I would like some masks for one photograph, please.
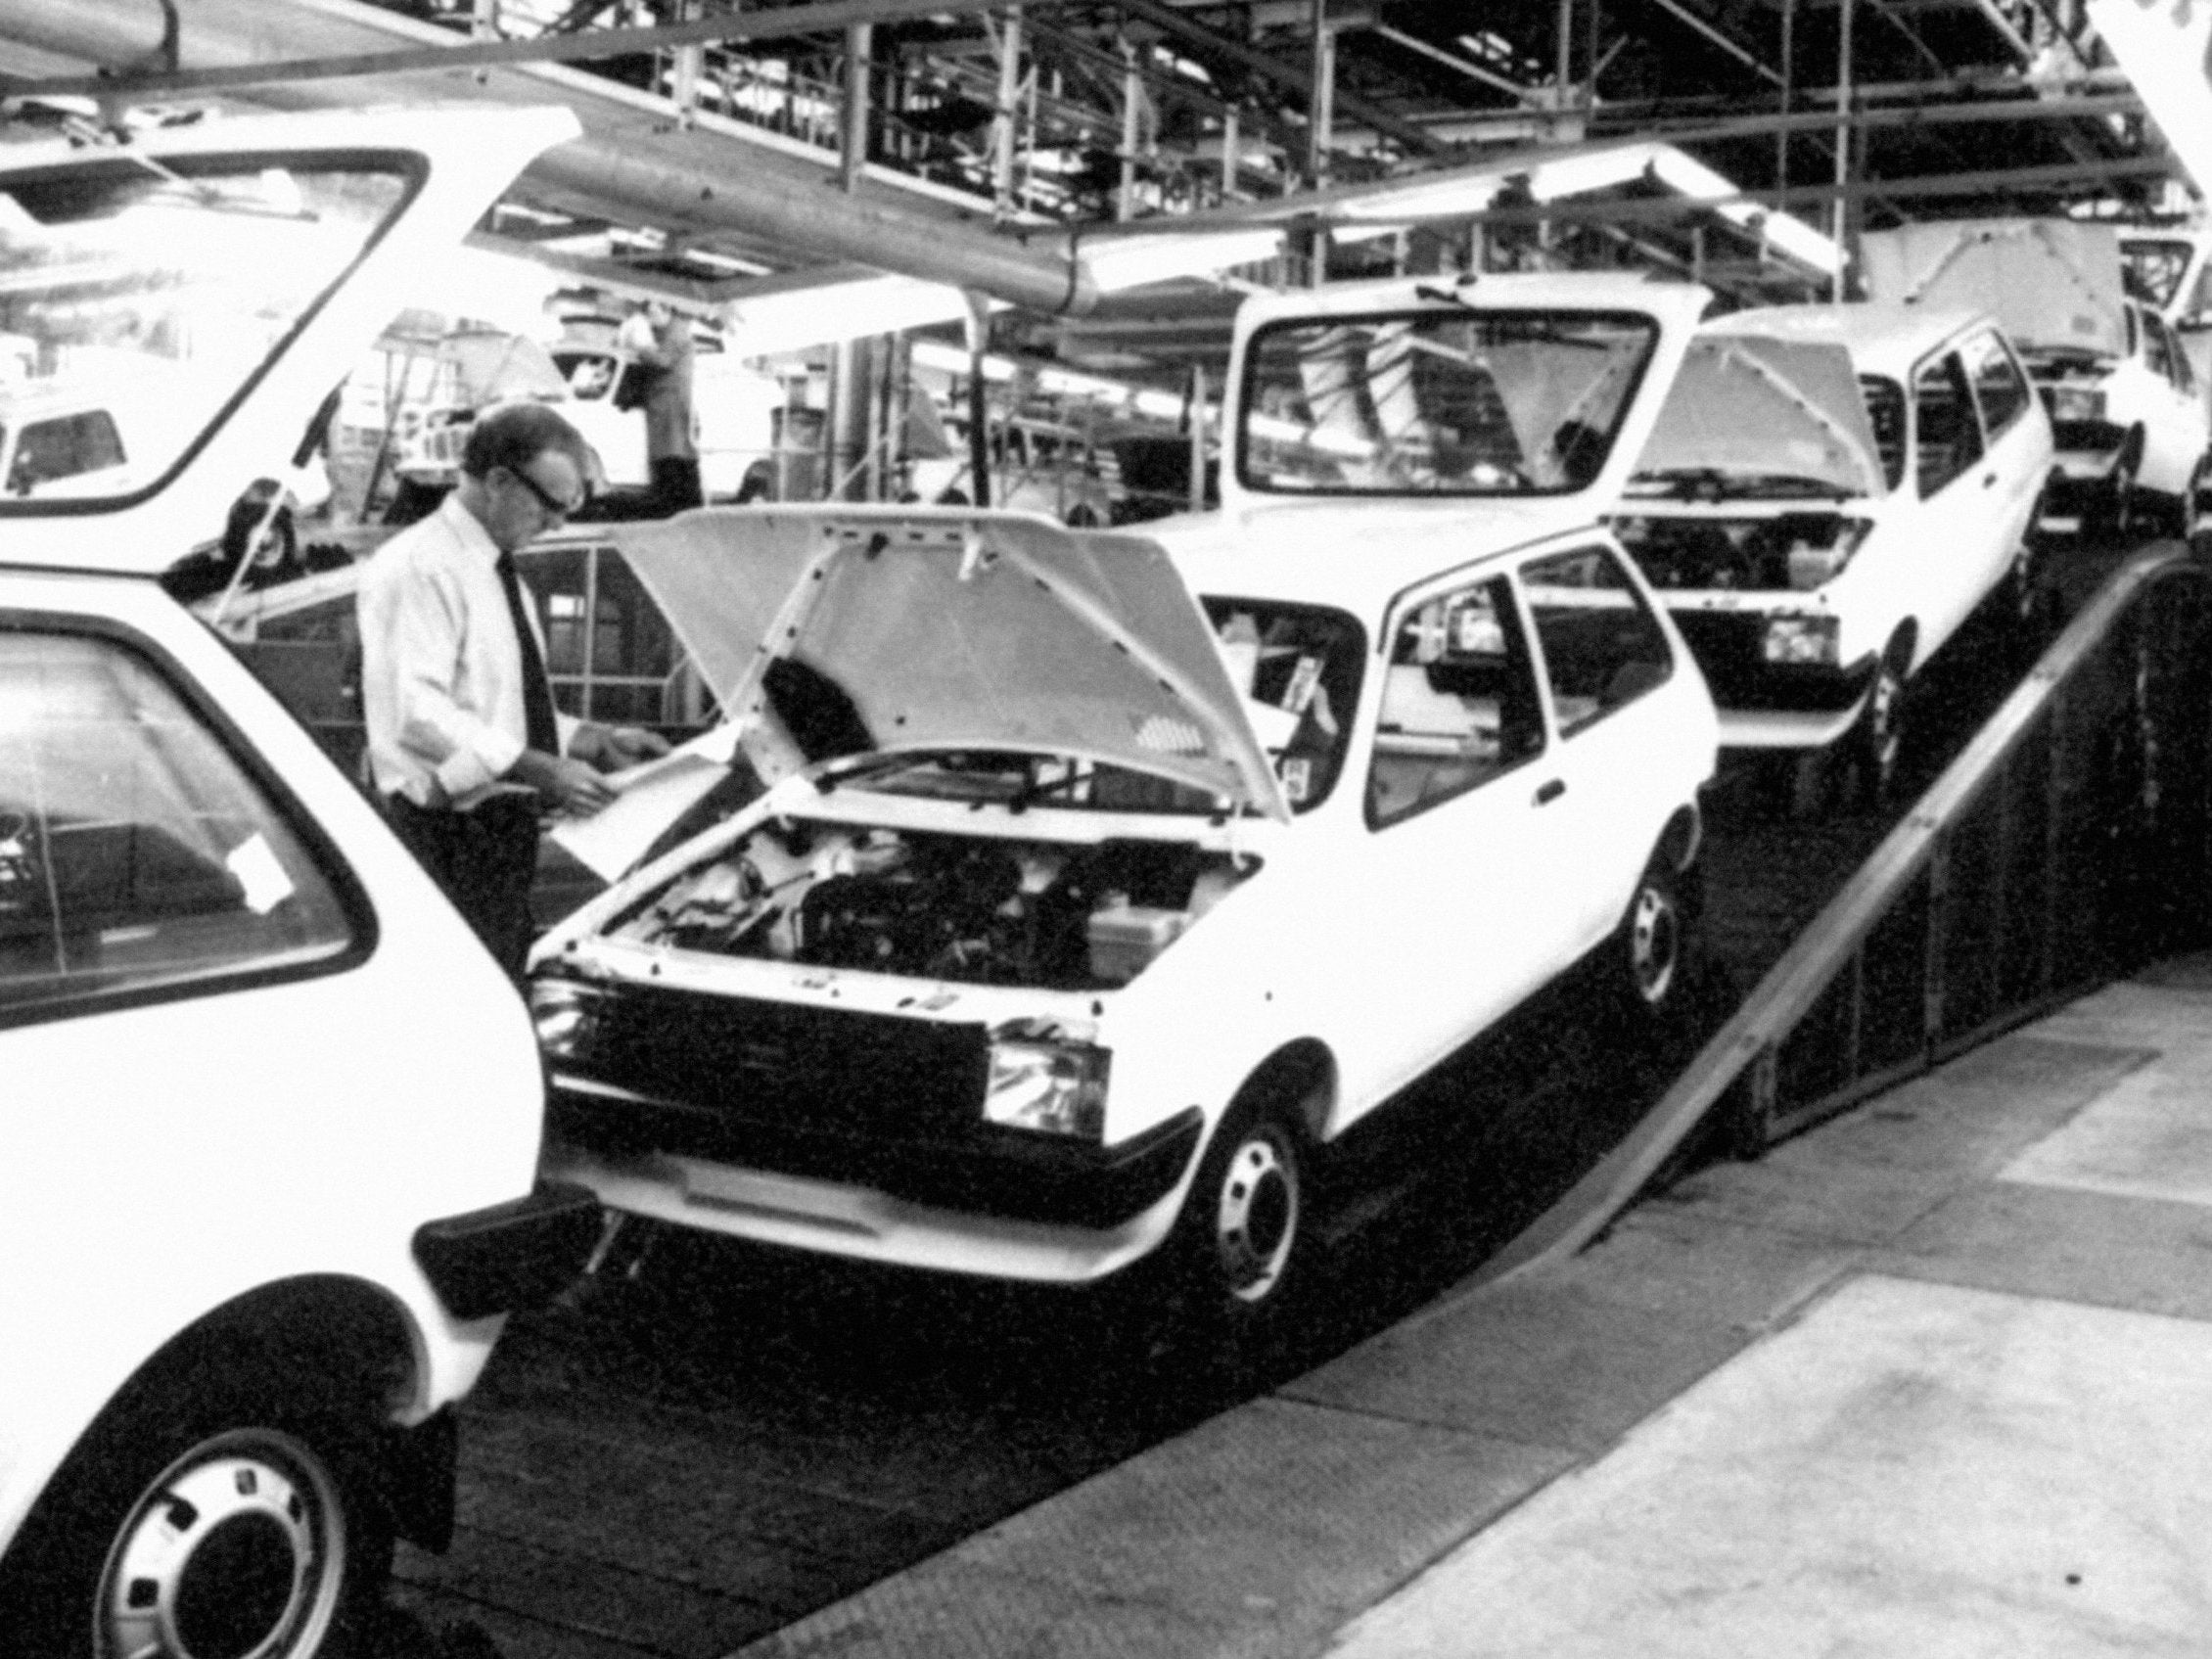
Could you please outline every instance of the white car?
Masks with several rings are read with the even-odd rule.
[[[2187,532],[2212,465],[2212,399],[2181,340],[2157,310],[2126,296],[2121,246],[2111,225],[2059,218],[2009,218],[1928,222],[1868,234],[1863,241],[1868,294],[1903,302],[1984,308],[1996,316],[2025,364],[2051,420],[2056,454],[2041,527],[2111,537],[2141,527]]]
[[[2051,429],[2021,366],[1992,317],[1924,306],[1867,302],[1745,310],[1702,329],[1615,512],[1614,528],[1697,655],[1720,709],[1724,748],[1789,753],[1805,760],[1792,781],[1799,806],[1810,807],[1840,781],[1877,799],[1893,784],[1911,681],[1979,605],[2001,587],[2015,614],[2036,603],[2029,533],[2052,460]]]
[[[524,1001],[347,778],[160,578],[257,478],[280,472],[307,418],[390,311],[393,276],[442,256],[530,156],[576,130],[567,112],[224,120],[148,134],[117,149],[13,149],[0,171],[8,330],[35,341],[60,399],[82,361],[134,339],[186,389],[172,447],[135,456],[125,482],[92,468],[0,502],[0,1647],[23,1656],[302,1659],[351,1650],[377,1613],[395,1535],[441,1547],[453,1520],[454,1406],[481,1375],[508,1311],[560,1285],[599,1236],[601,1212],[586,1192],[535,1184],[544,1094]]]
[[[990,504],[1002,510],[1037,513],[1076,529],[1102,528],[1113,521],[1113,493],[1104,477],[1098,448],[1081,428],[1056,422],[1020,416],[993,422],[990,430]],[[916,498],[927,503],[968,505],[973,499],[966,421],[956,417],[943,422],[950,453],[910,463],[908,486]]]
[[[1232,1331],[1272,1322],[1313,1240],[1311,1177],[1363,1122],[1569,969],[1593,957],[1630,1020],[1665,1019],[1679,1004],[1716,718],[1696,667],[1596,513],[1623,480],[1705,299],[1703,290],[1612,277],[1506,278],[1429,296],[1408,283],[1251,302],[1239,327],[1241,481],[1223,512],[1129,534],[1071,531],[1033,516],[923,508],[712,509],[626,530],[622,550],[739,721],[719,733],[769,784],[766,795],[631,874],[550,932],[533,954],[533,1001],[554,1083],[546,1168],[624,1213],[807,1250],[1011,1280],[1089,1282],[1147,1259],[1175,1267]],[[678,802],[707,777],[704,739],[668,771]]]

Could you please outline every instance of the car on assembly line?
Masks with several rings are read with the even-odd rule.
[[[1985,309],[1995,316],[2025,366],[2051,422],[2055,454],[2040,523],[2047,530],[2113,538],[2143,529],[2188,533],[2212,477],[2212,397],[2182,340],[2156,308],[2128,296],[2122,248],[2111,225],[2056,217],[1930,221],[1868,234],[1862,241],[1867,293],[1876,300]]]
[[[553,1079],[546,1170],[589,1186],[616,1212],[821,1253],[1004,1279],[1084,1283],[1144,1263],[1173,1271],[1180,1301],[1230,1334],[1275,1326],[1315,1242],[1313,1175],[1420,1079],[1576,968],[1594,968],[1627,1028],[1663,1026],[1684,1001],[1703,786],[1715,766],[1715,714],[1695,664],[1598,515],[1624,481],[1707,297],[1701,288],[1614,276],[1509,277],[1439,290],[1405,282],[1251,300],[1239,320],[1229,420],[1239,461],[1222,511],[1124,532],[1072,530],[1035,516],[928,507],[710,510],[614,530],[732,720],[666,762],[672,806],[727,762],[750,768],[766,793],[644,864],[547,933],[532,956],[531,996]]]
[[[2029,537],[2053,454],[2051,428],[2021,364],[1991,316],[1925,306],[1867,302],[1753,309],[1723,317],[1702,328],[1614,511],[1613,527],[1696,654],[1720,709],[1723,748],[1789,756],[1793,800],[1809,808],[1841,784],[1877,799],[1893,786],[1912,681],[1965,620],[1996,592],[2016,619],[2032,620],[2042,599]]]
[[[151,132],[111,147],[23,146],[0,164],[0,330],[30,345],[40,383],[13,406],[67,407],[83,374],[111,383],[125,340],[147,352],[144,382],[166,389],[167,440],[135,447],[124,466],[50,470],[32,492],[0,494],[0,1649],[40,1659],[305,1659],[356,1651],[379,1613],[396,1537],[442,1548],[454,1517],[455,1406],[484,1370],[508,1312],[559,1287],[601,1234],[590,1194],[537,1182],[543,1080],[523,1000],[353,784],[162,580],[257,480],[281,475],[308,417],[393,307],[394,281],[453,246],[529,159],[576,130],[567,112],[420,113],[236,119]]]

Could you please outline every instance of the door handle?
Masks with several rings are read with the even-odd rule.
[[[1565,781],[1556,778],[1540,785],[1535,794],[1534,804],[1540,806],[1545,805],[1563,795],[1566,789]]]
[[[1982,482],[1982,485],[1985,489],[1994,486],[1997,481],[1997,476],[1994,472],[1985,476]]]

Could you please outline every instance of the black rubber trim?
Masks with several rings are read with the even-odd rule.
[[[1105,1147],[1057,1135],[978,1123],[968,1132],[905,1137],[807,1127],[663,1100],[621,1099],[565,1087],[556,1076],[549,1099],[548,1137],[579,1149],[618,1158],[652,1153],[684,1156],[736,1168],[861,1186],[928,1207],[1016,1220],[1097,1228],[1117,1226],[1158,1201],[1179,1181],[1198,1143],[1205,1118],[1195,1105],[1127,1141]]]
[[[546,1182],[526,1196],[474,1212],[424,1222],[411,1241],[414,1257],[449,1313],[465,1320],[541,1305],[576,1277],[601,1235],[604,1214],[595,1196],[580,1185]]]

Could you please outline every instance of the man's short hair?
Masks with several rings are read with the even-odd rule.
[[[545,403],[524,400],[497,404],[478,414],[464,447],[461,468],[468,477],[482,479],[496,467],[518,473],[546,451],[561,451],[573,461],[580,478],[588,484],[597,474],[596,457],[585,438],[565,418]]]

